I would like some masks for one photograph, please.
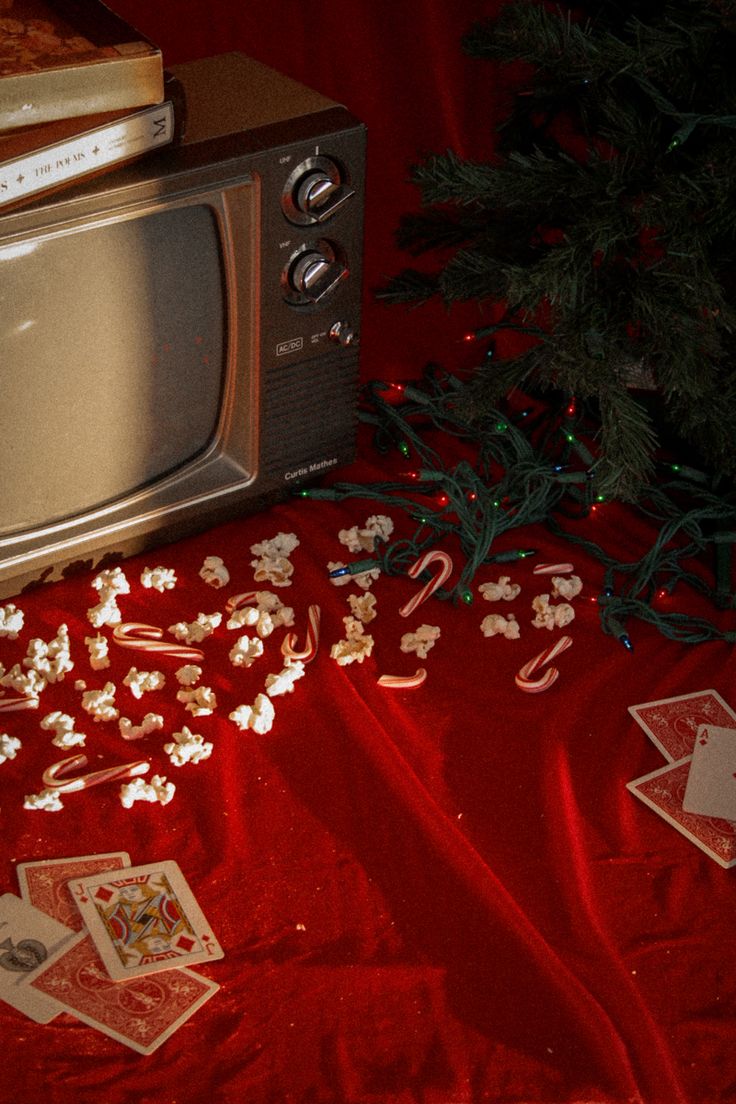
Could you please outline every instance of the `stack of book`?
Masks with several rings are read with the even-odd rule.
[[[142,156],[173,141],[180,128],[181,107],[176,82],[165,73],[160,50],[98,0],[0,0],[0,212],[84,177]]]

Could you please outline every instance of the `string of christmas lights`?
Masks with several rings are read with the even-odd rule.
[[[681,464],[667,464],[658,483],[647,486],[636,508],[657,525],[657,536],[649,550],[636,562],[619,562],[591,539],[562,526],[558,518],[581,519],[593,514],[605,501],[596,491],[594,444],[586,438],[585,415],[572,397],[507,414],[495,409],[475,410],[472,387],[431,364],[421,380],[402,384],[373,381],[365,388],[360,420],[373,427],[375,447],[383,454],[393,448],[414,465],[393,481],[362,484],[341,482],[297,492],[303,498],[341,500],[360,497],[401,509],[417,526],[412,535],[380,546],[371,559],[360,559],[332,574],[354,574],[377,568],[388,574],[405,574],[422,553],[451,537],[460,545],[463,563],[455,585],[434,592],[439,599],[468,603],[473,601],[472,581],[483,564],[515,561],[535,554],[535,549],[525,547],[495,552],[495,543],[504,533],[542,522],[556,535],[581,547],[604,566],[603,592],[596,598],[602,630],[633,650],[627,623],[634,618],[652,625],[666,637],[690,644],[719,639],[736,642],[736,631],[724,631],[706,619],[657,608],[655,599],[670,595],[677,585],[687,585],[710,598],[717,607],[734,607],[730,584],[730,549],[736,540],[736,504],[710,487],[706,474]],[[465,443],[472,456],[448,467],[430,440],[448,435]],[[717,568],[714,586],[691,566],[712,552]]]

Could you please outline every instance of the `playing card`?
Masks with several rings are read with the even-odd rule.
[[[88,934],[76,934],[71,945],[63,947],[32,981],[32,988],[48,999],[58,996],[67,1010],[80,1020],[143,1054],[150,1054],[166,1040],[220,988],[216,983],[185,968],[171,970],[165,973],[117,982],[111,980]]]
[[[715,690],[707,690],[630,706],[629,712],[670,762],[674,762],[693,752],[696,734],[701,725],[708,724],[730,727],[736,726],[736,714]]]
[[[683,801],[683,809],[688,812],[736,821],[736,728],[728,728],[705,724],[698,729]]]
[[[703,816],[687,812],[683,808],[683,801],[692,759],[688,756],[675,763],[667,765],[628,783],[627,788],[680,832],[722,866],[728,868],[736,865],[736,824],[722,818]]]
[[[130,857],[125,851],[68,858],[24,862],[17,865],[17,874],[22,898],[73,930],[82,930],[84,926],[82,919],[69,890],[68,883],[72,878],[78,878],[130,866]]]
[[[52,997],[31,988],[29,984],[58,949],[66,945],[75,936],[71,930],[13,894],[0,895],[0,998],[39,1023],[48,1023],[60,1012],[65,1010],[64,1005]]]
[[[75,880],[68,884],[77,906],[111,978],[121,980],[223,957],[223,952],[176,862],[165,861]]]

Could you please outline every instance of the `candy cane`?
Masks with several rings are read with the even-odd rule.
[[[540,575],[560,575],[569,574],[574,571],[574,564],[567,562],[562,562],[558,563],[538,563],[533,569],[533,574]]]
[[[150,768],[150,763],[144,760],[136,761],[111,767],[70,778],[58,778],[74,768],[87,766],[87,755],[77,754],[49,766],[43,774],[43,781],[45,786],[60,793],[68,793],[86,789],[102,783],[146,774]]]
[[[204,653],[200,650],[189,646],[166,642],[160,639],[163,635],[163,629],[142,623],[129,622],[115,626],[113,633],[113,640],[122,647],[175,657],[182,660],[196,661],[204,659]]]
[[[418,668],[416,672],[413,676],[404,676],[382,675],[377,680],[378,685],[388,688],[397,689],[413,689],[419,687],[426,680],[427,672],[425,668]]]
[[[7,712],[26,709],[36,709],[39,705],[39,697],[8,697],[0,696],[0,712]]]
[[[401,616],[407,617],[422,603],[444,583],[451,573],[453,568],[452,558],[446,553],[441,551],[430,551],[420,558],[409,568],[408,573],[411,578],[417,578],[430,563],[437,563],[441,566],[435,576],[427,582],[423,588],[408,602],[399,611]]]
[[[301,660],[305,662],[311,661],[316,655],[319,643],[319,634],[321,611],[319,605],[309,605],[308,610],[309,627],[306,636],[305,648],[299,651],[296,647],[296,634],[292,633],[287,634],[282,643],[281,650],[285,658],[292,660]]]
[[[559,670],[554,667],[548,668],[540,678],[532,679],[532,675],[546,665],[572,645],[572,638],[568,636],[561,636],[551,648],[541,652],[521,668],[515,677],[516,686],[528,693],[538,693],[547,689],[559,678]]]
[[[226,602],[226,608],[227,612],[231,613],[245,605],[250,605],[257,601],[259,592],[254,590],[231,596]]]

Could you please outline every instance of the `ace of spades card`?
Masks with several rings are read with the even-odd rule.
[[[120,981],[157,972],[222,958],[224,953],[183,876],[178,864],[171,860],[69,881],[69,888],[100,956],[111,978]]]

